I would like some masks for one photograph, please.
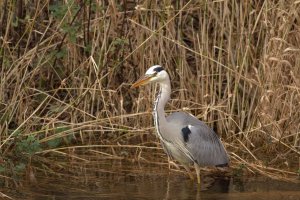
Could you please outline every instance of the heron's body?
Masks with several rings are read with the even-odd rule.
[[[170,150],[170,156],[177,160],[183,164],[191,164],[195,162],[200,166],[220,166],[228,164],[228,159],[227,154],[223,146],[216,133],[205,124],[193,116],[189,114],[181,112],[176,112],[167,117],[167,121],[171,121],[176,123],[176,125],[170,125],[169,131],[174,133],[174,138],[178,137],[177,143],[181,143],[180,148],[169,145],[171,149],[180,150],[178,152],[182,151],[185,153],[180,153],[181,156],[177,156],[173,150]],[[186,154],[188,151],[188,157]]]
[[[171,90],[170,80],[166,70],[165,72],[161,66],[157,65],[152,67],[146,72],[146,76],[135,83],[133,87],[145,84],[149,82],[157,82],[160,86],[160,91],[154,104],[154,109],[153,113],[154,117],[154,121],[158,136],[161,141],[163,147],[168,156],[180,162],[188,171],[190,173],[188,166],[190,164],[194,164],[197,174],[199,184],[200,182],[200,173],[199,166],[222,166],[227,165],[229,161],[228,156],[219,138],[215,132],[204,123],[192,115],[184,112],[175,112],[166,117],[164,109],[167,102],[170,98]]]

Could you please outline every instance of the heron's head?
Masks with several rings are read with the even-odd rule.
[[[151,67],[146,71],[145,75],[135,82],[131,87],[132,88],[139,87],[137,86],[145,85],[149,83],[156,82],[162,82],[169,79],[168,73],[159,65],[155,65]]]

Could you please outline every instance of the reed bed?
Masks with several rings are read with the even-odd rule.
[[[300,118],[299,114],[300,106],[300,19],[299,14],[300,2],[291,0],[241,1],[235,0],[207,1],[203,0],[177,1],[153,1],[149,0],[133,1],[66,0],[62,1],[49,0],[17,1],[2,0],[0,4],[1,9],[0,34],[0,149],[0,169],[4,183],[13,182],[18,186],[18,174],[25,172],[31,176],[38,171],[60,175],[61,170],[73,165],[72,160],[88,163],[93,155],[104,159],[129,160],[133,162],[145,162],[164,166],[168,169],[168,162],[155,135],[151,112],[156,89],[154,85],[135,90],[130,90],[130,84],[144,74],[147,68],[155,64],[161,64],[170,74],[173,90],[172,99],[166,108],[168,112],[183,110],[190,112],[207,123],[220,135],[231,158],[231,167],[239,172],[264,175],[281,179],[296,180],[300,173]]]

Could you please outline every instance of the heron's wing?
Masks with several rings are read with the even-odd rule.
[[[189,128],[191,132],[188,141],[186,141],[187,148],[199,165],[224,165],[228,163],[229,161],[227,154],[219,138],[213,130],[212,130],[207,126],[200,125],[193,126],[195,125],[188,125],[187,127]]]
[[[210,128],[206,124],[199,120],[195,117],[187,113],[177,112],[168,117],[168,120],[177,123],[181,122],[182,127],[181,131],[183,142],[185,143],[185,147],[196,162],[200,165],[206,166],[213,165],[223,165],[229,162],[228,156],[217,134]]]

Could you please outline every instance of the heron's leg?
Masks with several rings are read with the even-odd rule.
[[[194,163],[194,166],[196,171],[197,177],[197,181],[200,186],[200,168],[198,164],[196,163]]]
[[[179,170],[180,168],[176,163],[172,161],[170,157],[168,155],[168,163],[169,171],[171,169],[171,165],[172,165],[177,169]]]
[[[190,168],[186,165],[183,165],[183,166],[186,170],[187,171],[190,178],[190,179],[194,180],[194,178],[191,171],[190,172]]]

